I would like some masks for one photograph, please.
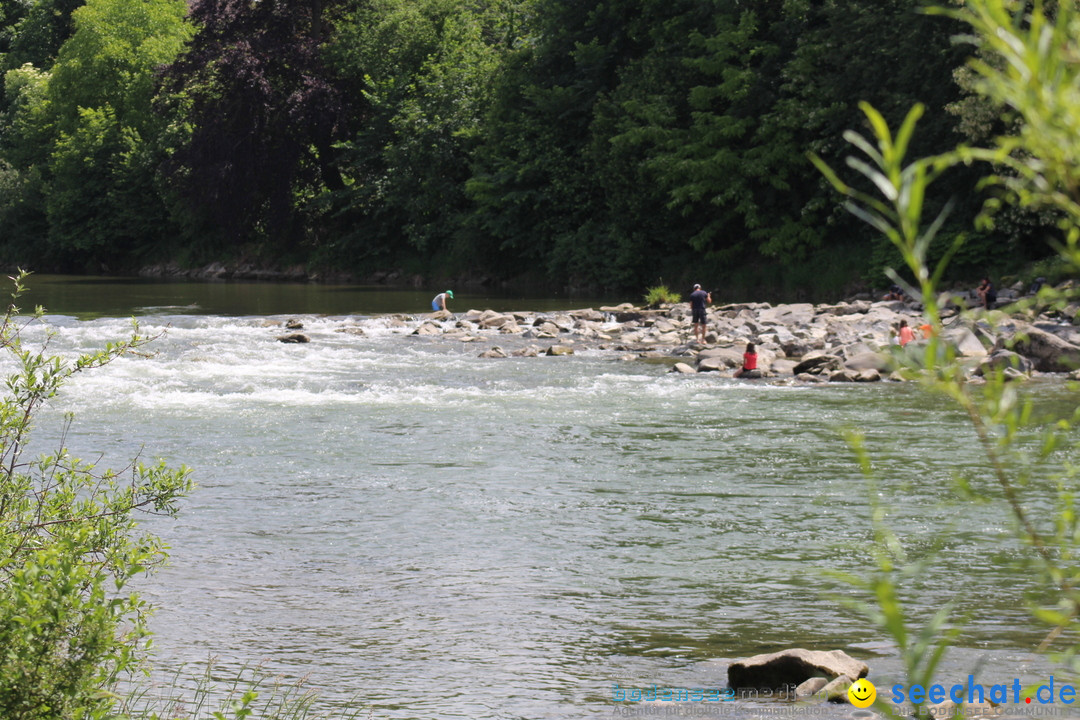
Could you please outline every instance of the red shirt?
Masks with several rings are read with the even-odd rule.
[[[757,353],[744,353],[744,359],[743,370],[753,370],[757,369]]]
[[[909,326],[900,327],[899,336],[899,344],[903,347],[914,339],[914,332]]]

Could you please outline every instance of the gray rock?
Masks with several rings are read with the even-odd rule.
[[[786,356],[791,357],[802,357],[815,349],[814,345],[809,341],[805,339],[800,339],[796,339],[782,344],[781,348]]]
[[[486,329],[491,329],[498,328],[513,320],[512,318],[491,310],[486,310],[481,315],[478,320],[480,327]]]
[[[556,337],[560,334],[560,330],[558,326],[549,321],[544,321],[538,326],[537,337],[545,338]]]
[[[813,351],[807,355],[793,368],[793,372],[797,375],[805,373],[819,374],[828,370],[834,370],[839,368],[841,364],[840,358],[836,356],[827,354],[820,351]]]
[[[301,333],[295,333],[277,337],[278,342],[294,344],[309,343],[310,339],[308,336]]]
[[[880,382],[882,378],[881,373],[875,369],[866,369],[858,372],[855,377],[855,382]]]
[[[480,354],[479,357],[484,358],[504,358],[508,357],[507,353],[502,348],[495,346],[490,349]]]
[[[828,376],[829,382],[857,382],[858,374],[857,372],[845,369],[841,369],[830,373]]]
[[[850,702],[848,695],[848,688],[852,685],[854,681],[850,676],[843,674],[829,682],[820,692],[826,697],[828,702],[840,704]]]
[[[571,311],[570,315],[575,318],[581,320],[595,322],[602,322],[606,319],[603,313],[593,309],[584,309],[580,310]]]
[[[430,322],[425,322],[419,326],[412,334],[417,335],[436,335],[441,334],[442,328],[437,324]]]
[[[829,684],[829,680],[824,677],[814,677],[807,680],[796,687],[795,692],[796,698],[808,698],[819,692]]]
[[[944,340],[954,347],[955,347],[959,356],[964,357],[983,358],[987,356],[988,352],[974,332],[967,328],[957,328],[946,331],[942,336]]]
[[[686,363],[678,362],[672,368],[670,372],[685,374],[696,374],[697,370],[691,366]]]
[[[866,664],[851,657],[839,650],[827,651],[815,651],[798,648],[785,650],[777,653],[762,654],[732,663],[728,669],[728,686],[737,689],[743,688],[776,689],[799,685],[811,678],[818,677],[837,678],[844,674],[852,679],[865,677],[870,670]]]
[[[792,375],[797,362],[789,359],[777,359],[771,364],[770,369],[771,372],[776,375]]]
[[[978,367],[973,371],[976,376],[984,376],[993,370],[1004,370],[1009,369],[1025,373],[1030,373],[1034,367],[1032,362],[1027,358],[1014,352],[1002,349],[995,351],[980,363]]]
[[[511,353],[513,357],[537,357],[539,353],[539,348],[532,346],[516,350]]]
[[[714,356],[710,357],[699,358],[697,369],[698,372],[715,372],[732,367],[723,358]]]
[[[364,328],[356,326],[347,326],[345,327],[339,328],[334,332],[349,334],[361,337],[367,337],[367,334]]]
[[[304,328],[303,323],[297,319],[293,318],[286,321],[285,328],[289,330],[300,330]]]
[[[552,345],[546,350],[546,355],[551,356],[555,356],[574,355],[574,348],[564,345]]]
[[[864,352],[853,355],[843,364],[846,369],[854,371],[875,370],[879,372],[887,372],[892,366],[891,356],[885,354],[869,351],[871,352]]]
[[[1031,325],[1019,324],[1012,343],[1012,349],[1033,361],[1035,369],[1044,372],[1060,372],[1067,373],[1080,368],[1080,347],[1072,344],[1052,334]]]

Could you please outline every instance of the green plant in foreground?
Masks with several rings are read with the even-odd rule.
[[[27,327],[40,322],[42,309],[23,317],[14,303],[23,290],[26,272],[15,278],[10,302],[0,322],[0,367],[9,369],[0,406],[0,593],[0,716],[7,720],[78,720],[110,717],[116,698],[111,691],[120,675],[135,668],[144,656],[148,607],[127,585],[137,575],[151,571],[165,560],[164,546],[156,536],[140,532],[136,518],[139,513],[174,515],[180,498],[193,488],[188,469],[171,470],[162,463],[147,465],[136,459],[122,470],[101,470],[70,455],[61,441],[54,453],[28,459],[27,448],[37,414],[71,376],[102,366],[145,345],[151,339],[138,334],[137,325],[130,339],[69,360],[50,354],[48,338],[34,348],[26,341]]]
[[[671,290],[664,284],[659,285],[648,288],[644,297],[644,302],[647,307],[654,307],[663,304],[672,304],[681,302],[681,295]]]
[[[957,163],[988,160],[999,172],[988,181],[1004,192],[990,202],[990,210],[1002,202],[1061,210],[1064,241],[1058,246],[1062,264],[1075,273],[1080,267],[1080,101],[1080,12],[1073,3],[1057,3],[1052,21],[1038,1],[1030,7],[1005,0],[968,0],[962,9],[946,12],[970,24],[976,42],[1002,62],[973,62],[980,77],[979,91],[1022,121],[1016,135],[999,138],[991,149],[962,148],[941,156],[905,162],[906,149],[923,108],[914,107],[894,137],[881,115],[868,105],[862,105],[873,132],[873,142],[850,131],[844,137],[863,154],[846,162],[876,190],[874,195],[849,186],[817,157],[811,159],[847,200],[846,207],[892,241],[917,281],[908,290],[923,303],[928,323],[941,327],[936,290],[949,255],[931,270],[925,254],[944,216],[923,227],[923,201],[928,187],[944,171]],[[1015,535],[1027,549],[1024,560],[1039,580],[1041,595],[1031,600],[1032,617],[1051,626],[1039,650],[1052,651],[1065,670],[1080,674],[1080,650],[1075,637],[1080,624],[1080,527],[1075,502],[1077,471],[1075,464],[1077,414],[1044,417],[1000,371],[989,373],[985,386],[969,382],[951,350],[934,335],[919,356],[900,356],[903,374],[947,398],[965,411],[993,482],[979,486],[958,477],[961,497],[1000,502],[1012,518]],[[942,655],[956,636],[945,607],[916,632],[899,599],[902,584],[923,567],[906,559],[902,540],[888,528],[878,502],[871,500],[876,571],[867,577],[845,577],[870,599],[855,604],[898,644],[909,684],[930,685]],[[851,442],[868,479],[871,468],[858,435]],[[1049,496],[1050,508],[1036,514],[1029,499]],[[1040,295],[1040,302],[1065,302],[1051,291]],[[880,698],[876,708],[893,717],[893,708]],[[930,715],[924,704],[914,708],[921,718]]]

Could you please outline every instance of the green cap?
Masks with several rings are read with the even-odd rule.
[[[446,295],[452,299],[454,298],[453,292],[451,290],[447,290],[446,293]]]

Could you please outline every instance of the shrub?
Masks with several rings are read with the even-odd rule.
[[[646,306],[655,307],[665,303],[669,304],[681,302],[681,294],[671,291],[664,283],[647,289],[644,299]]]
[[[97,368],[150,342],[135,329],[130,339],[68,361],[48,352],[48,339],[34,349],[24,343],[27,327],[41,321],[41,308],[26,318],[13,303],[23,291],[24,273],[15,278],[11,301],[0,323],[0,358],[13,372],[6,378],[6,395],[0,399],[0,578],[0,714],[6,720],[48,720],[107,717],[115,701],[110,690],[121,673],[133,668],[143,656],[148,606],[126,585],[136,575],[160,565],[166,558],[162,542],[155,536],[138,532],[138,513],[175,515],[178,500],[193,487],[187,468],[169,469],[162,463],[147,466],[137,459],[121,471],[101,470],[70,455],[62,446],[54,454],[28,459],[25,454],[37,413],[72,375]]]

